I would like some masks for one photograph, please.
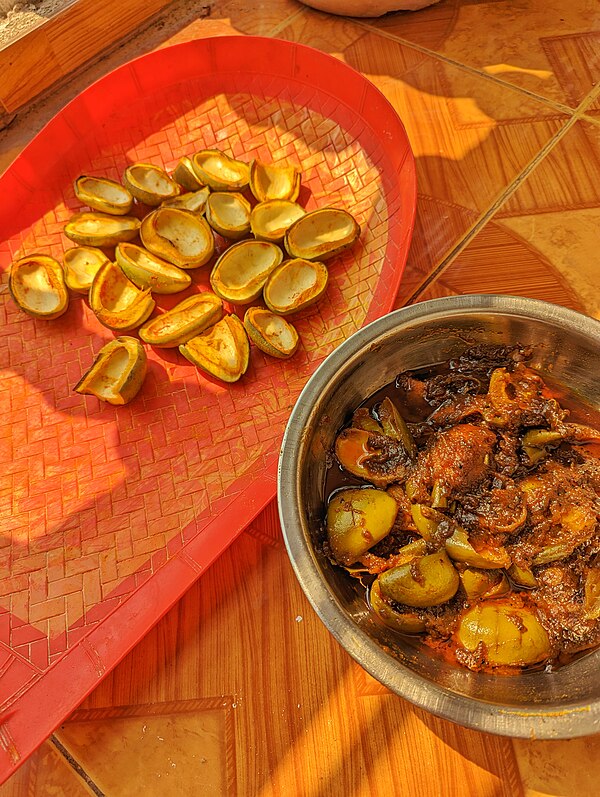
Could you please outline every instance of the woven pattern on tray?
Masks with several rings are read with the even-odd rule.
[[[239,158],[292,163],[302,170],[303,190],[299,200],[308,209],[331,204],[351,210],[364,230],[356,247],[330,263],[330,284],[322,301],[294,319],[303,344],[291,362],[273,361],[253,347],[249,371],[239,383],[228,387],[207,379],[174,350],[148,350],[149,372],[141,394],[130,406],[115,408],[71,391],[111,333],[99,324],[83,299],[73,297],[67,314],[54,322],[37,321],[20,312],[5,292],[1,298],[0,442],[5,469],[0,497],[0,650],[6,651],[6,666],[16,667],[24,675],[6,680],[0,702],[12,699],[19,682],[43,672],[172,557],[245,486],[260,477],[267,455],[277,450],[292,405],[317,363],[379,310],[373,306],[374,290],[393,251],[385,250],[398,201],[379,166],[377,144],[367,154],[350,122],[345,128],[330,118],[331,98],[323,97],[319,113],[299,94],[242,91],[211,94],[211,85],[190,86],[174,107],[165,91],[107,120],[104,130],[91,131],[69,158],[59,164],[61,192],[48,189],[45,214],[8,244],[11,256],[40,251],[59,257],[70,244],[62,235],[63,224],[79,206],[72,189],[72,179],[82,172],[119,178],[128,162],[141,160],[173,168],[180,156],[214,145]],[[195,290],[208,288],[208,267],[192,272]],[[185,295],[156,298],[159,305],[167,309]]]

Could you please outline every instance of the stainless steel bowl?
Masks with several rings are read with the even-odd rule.
[[[328,561],[312,544],[324,514],[326,452],[330,451],[337,430],[346,422],[350,412],[378,389],[391,382],[399,372],[444,361],[474,343],[485,342],[533,344],[534,364],[595,407],[600,407],[600,323],[575,312],[543,302],[516,297],[473,295],[433,300],[393,312],[355,333],[327,358],[307,383],[289,419],[280,457],[278,492],[280,518],[288,553],[301,586],[321,620],[356,661],[390,690],[436,715],[479,730],[518,737],[568,738],[600,732],[600,649],[554,672],[536,671],[508,677],[472,672],[441,661],[415,639],[402,637],[381,626],[367,610],[360,585]]]

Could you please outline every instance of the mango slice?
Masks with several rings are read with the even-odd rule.
[[[221,299],[211,292],[207,291],[186,298],[170,310],[147,321],[139,330],[140,337],[144,342],[159,348],[174,348],[190,340],[221,319],[223,312],[223,305]]]
[[[231,240],[239,240],[247,236],[250,231],[250,222],[251,208],[249,203],[241,194],[234,192],[214,192],[209,195],[206,204],[206,218],[211,227],[222,236]]]
[[[255,198],[260,202],[271,200],[296,200],[300,191],[301,177],[300,171],[296,167],[273,164],[267,164],[255,159],[250,166],[250,188]]]
[[[236,315],[227,315],[216,324],[186,343],[179,346],[179,350],[188,360],[201,369],[224,382],[231,383],[238,381],[248,368],[250,351],[249,342],[244,326]]]
[[[120,242],[133,240],[138,234],[140,227],[140,222],[137,218],[129,216],[113,216],[95,211],[75,213],[66,224],[64,230],[65,236],[75,243],[83,246],[106,247],[114,246]]]
[[[292,356],[298,348],[299,338],[297,331],[287,320],[263,308],[253,307],[247,310],[244,317],[244,326],[251,341],[265,353],[280,359],[286,359]]]
[[[281,262],[283,255],[281,249],[272,243],[250,240],[245,240],[231,246],[218,259],[210,275],[210,281],[213,291],[224,300],[236,304],[242,305],[251,303],[259,296],[269,275]]]
[[[320,262],[297,258],[282,262],[278,267],[271,272],[264,286],[263,297],[266,305],[273,312],[284,316],[297,312],[318,301],[326,289],[329,275],[326,266]]]
[[[158,206],[166,199],[177,196],[181,190],[179,184],[168,175],[166,171],[157,165],[139,162],[126,167],[123,177],[123,182],[133,196],[141,202],[150,206]]]
[[[183,193],[176,197],[165,200],[160,207],[168,207],[183,210],[200,215],[204,213],[207,201],[210,191],[206,186],[194,192]]]
[[[158,294],[173,294],[186,289],[191,283],[191,276],[180,268],[157,257],[143,248],[131,243],[122,243],[117,245],[115,252],[116,261],[122,269],[126,276],[139,288],[148,289]]]
[[[65,251],[63,255],[65,282],[70,289],[79,293],[88,294],[94,277],[101,266],[110,261],[101,249],[93,247],[81,246],[71,248]]]
[[[326,207],[308,213],[300,218],[287,230],[284,240],[285,247],[290,257],[311,260],[326,260],[351,247],[359,237],[361,233],[360,227],[351,214],[344,210],[330,207]]]
[[[172,178],[181,186],[190,192],[195,192],[204,187],[195,172],[191,159],[183,155],[180,159],[172,174]]]
[[[91,308],[101,323],[111,329],[121,331],[133,329],[141,325],[149,316],[155,307],[155,303],[148,289],[142,290],[129,280],[118,264],[109,262],[100,268],[93,281],[90,290],[89,299]]]
[[[278,243],[283,241],[286,232],[293,223],[307,213],[301,206],[294,202],[286,200],[269,200],[258,204],[252,209],[250,220],[251,230],[256,239]]]
[[[102,400],[114,405],[123,405],[128,403],[137,395],[144,381],[147,368],[147,356],[142,345],[137,339],[127,336],[123,336],[111,341],[101,348],[92,366],[75,387],[75,391],[81,394],[91,394]]]
[[[216,149],[207,149],[196,153],[192,158],[192,162],[194,173],[203,184],[208,186],[214,191],[241,191],[248,185],[250,173],[247,164],[230,157],[226,154]]]
[[[133,195],[126,187],[115,181],[107,178],[82,175],[75,180],[74,188],[77,198],[84,204],[95,210],[114,215],[126,215],[131,209],[133,202]]]
[[[28,314],[37,318],[49,320],[57,318],[67,310],[69,303],[69,296],[62,268],[59,262],[50,256],[39,254],[33,254],[18,259],[11,264],[8,286],[13,299],[18,306]]]
[[[161,207],[147,215],[142,222],[140,233],[143,244],[151,252],[161,258],[183,269],[197,268],[208,262],[213,255],[215,246],[213,232],[204,218],[177,208]]]
[[[337,491],[328,504],[326,522],[327,535],[331,551],[336,560],[343,565],[351,565],[391,531],[397,514],[398,507],[395,500],[385,491],[373,488],[350,488]]]

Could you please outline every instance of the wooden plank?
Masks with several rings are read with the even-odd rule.
[[[119,0],[79,0],[37,28],[0,51],[0,112],[11,113],[17,110],[53,84],[113,45],[161,10],[171,4],[172,0],[128,0],[127,4]]]

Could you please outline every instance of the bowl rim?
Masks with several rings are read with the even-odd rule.
[[[298,398],[290,416],[281,445],[278,472],[278,509],[285,544],[292,567],[303,591],[324,625],[357,663],[391,691],[433,714],[473,729],[519,738],[563,739],[589,735],[600,731],[600,701],[581,701],[562,706],[506,706],[455,693],[419,675],[383,649],[349,618],[322,578],[315,553],[305,536],[299,511],[289,511],[290,503],[293,509],[300,486],[298,455],[317,402],[331,380],[331,374],[337,374],[350,367],[349,363],[368,345],[376,346],[376,341],[399,328],[408,328],[419,320],[442,318],[450,323],[453,316],[483,313],[524,317],[558,324],[595,341],[600,352],[600,322],[581,313],[544,301],[515,296],[487,294],[468,294],[429,300],[396,310],[357,331],[332,352],[314,372]]]

